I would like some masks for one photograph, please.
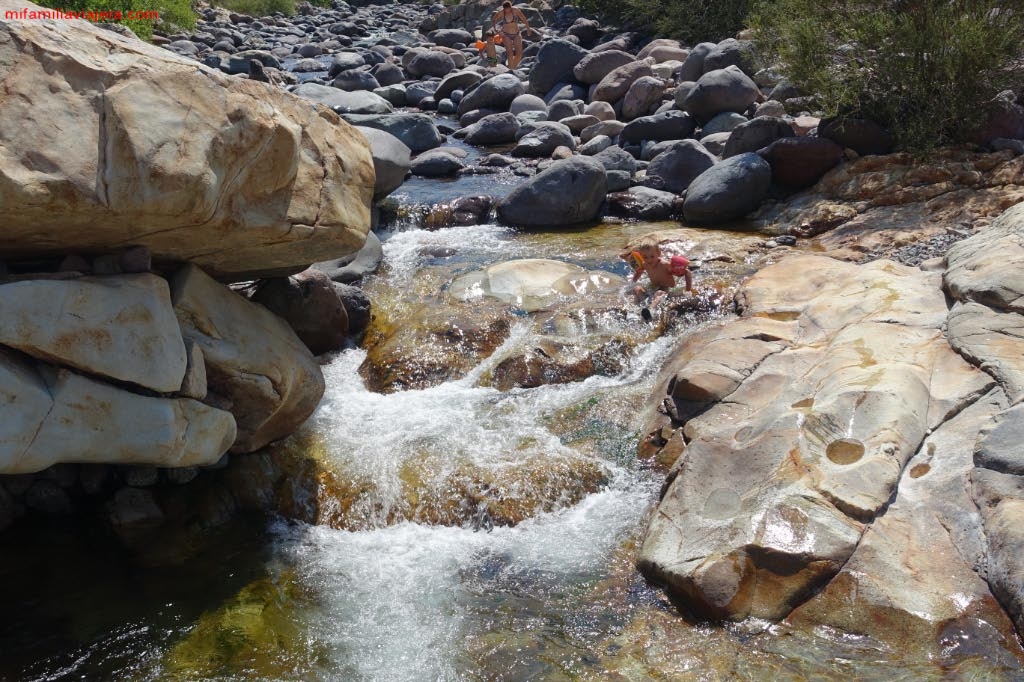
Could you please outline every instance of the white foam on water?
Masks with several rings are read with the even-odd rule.
[[[374,530],[350,531],[281,523],[277,528],[277,548],[315,596],[309,627],[319,649],[328,651],[331,680],[399,681],[475,679],[465,674],[472,653],[466,651],[466,636],[477,635],[494,594],[510,609],[529,610],[527,620],[541,628],[567,619],[566,605],[548,597],[604,577],[612,556],[636,531],[655,496],[660,479],[637,466],[598,454],[609,475],[609,485],[574,505],[531,518],[514,527],[498,527],[488,531],[404,523],[388,526],[382,516]],[[639,349],[619,376],[594,376],[579,382],[503,392],[475,384],[505,348],[529,336],[529,324],[515,325],[505,345],[464,378],[425,389],[380,395],[367,390],[357,372],[366,352],[358,349],[341,352],[323,367],[328,391],[309,423],[326,441],[327,456],[345,470],[375,481],[385,506],[401,494],[399,470],[407,460],[430,456],[499,468],[532,455],[550,458],[592,456],[578,452],[561,439],[551,415],[617,391],[633,391],[642,402],[675,340],[665,336]],[[389,259],[411,258],[434,233],[402,234],[393,239]],[[498,229],[481,238],[477,227],[473,248],[508,252]]]
[[[537,517],[512,528],[497,528],[489,532],[406,523],[373,531],[351,532],[333,530],[325,527],[279,526],[279,547],[298,568],[304,582],[315,592],[319,605],[312,630],[317,643],[329,652],[338,679],[379,681],[458,680],[462,677],[464,638],[474,630],[473,616],[466,604],[477,592],[500,590],[503,581],[518,574],[529,575],[541,591],[599,573],[607,558],[635,528],[653,491],[635,480],[634,485],[593,494],[575,507]],[[536,613],[541,622],[552,614]]]

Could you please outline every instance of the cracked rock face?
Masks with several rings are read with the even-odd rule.
[[[640,556],[640,568],[698,614],[723,619],[782,618],[832,579],[852,557],[867,527],[887,508],[907,463],[930,431],[990,389],[994,382],[951,350],[942,333],[947,308],[937,276],[881,260],[862,267],[816,256],[795,256],[760,271],[737,296],[743,318],[705,333],[700,346],[683,353],[673,371],[668,409],[681,418],[687,445],[674,468],[676,473],[649,528]]]
[[[1006,393],[1011,406],[995,416],[980,433],[973,453],[972,492],[983,522],[987,578],[993,593],[1012,616],[1019,632],[1024,632],[1024,445],[1024,407],[1020,404],[1024,395],[1024,276],[1024,203],[1004,212],[988,229],[955,245],[948,254],[944,282],[950,295],[956,301],[950,313],[949,328],[950,343],[960,352],[990,372]]]
[[[0,100],[0,201],[5,213],[0,249],[10,255],[40,255],[71,251],[104,251],[128,245],[146,245],[157,259],[189,260],[224,278],[243,279],[254,273],[293,268],[358,251],[370,225],[369,204],[375,183],[372,161],[366,142],[335,114],[265,84],[228,77],[157,47],[76,21],[13,21],[0,24],[0,62],[4,76],[4,96]],[[35,6],[0,0],[0,10]]]

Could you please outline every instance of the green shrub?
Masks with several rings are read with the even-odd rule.
[[[888,127],[902,149],[925,150],[964,138],[985,113],[987,103],[1003,89],[1020,86],[1022,73],[1015,61],[1024,55],[1024,15],[1017,0],[854,0],[826,3],[816,0],[763,0],[750,17],[761,52],[778,60],[784,73],[798,86],[818,97],[825,115],[862,115]],[[1017,11],[1005,8],[1010,4],[1018,7]]]
[[[119,12],[122,19],[103,19],[108,23],[119,23],[131,28],[141,39],[148,40],[152,37],[154,24],[160,24],[189,31],[195,27],[196,15],[189,0],[40,0],[38,4],[55,9],[61,9],[68,12]],[[152,19],[128,19],[130,12],[159,12],[159,21]]]
[[[256,17],[268,16],[278,12],[289,16],[295,14],[296,9],[295,0],[216,0],[215,4],[231,11]]]
[[[602,18],[664,37],[676,38],[685,44],[707,41],[716,42],[734,35],[743,28],[750,5],[750,0],[692,0],[685,2],[678,0],[581,0],[580,5],[584,10],[598,15]]]

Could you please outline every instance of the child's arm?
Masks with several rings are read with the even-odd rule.
[[[686,287],[686,291],[692,291],[692,276],[690,271],[687,267],[683,274],[685,281]]]

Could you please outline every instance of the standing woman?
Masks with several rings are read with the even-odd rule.
[[[492,26],[496,32],[500,30],[505,48],[508,56],[507,64],[510,69],[516,69],[521,61],[523,53],[523,44],[521,23],[525,28],[526,32],[530,30],[529,23],[522,11],[512,6],[511,0],[505,0],[500,9],[493,15]]]

